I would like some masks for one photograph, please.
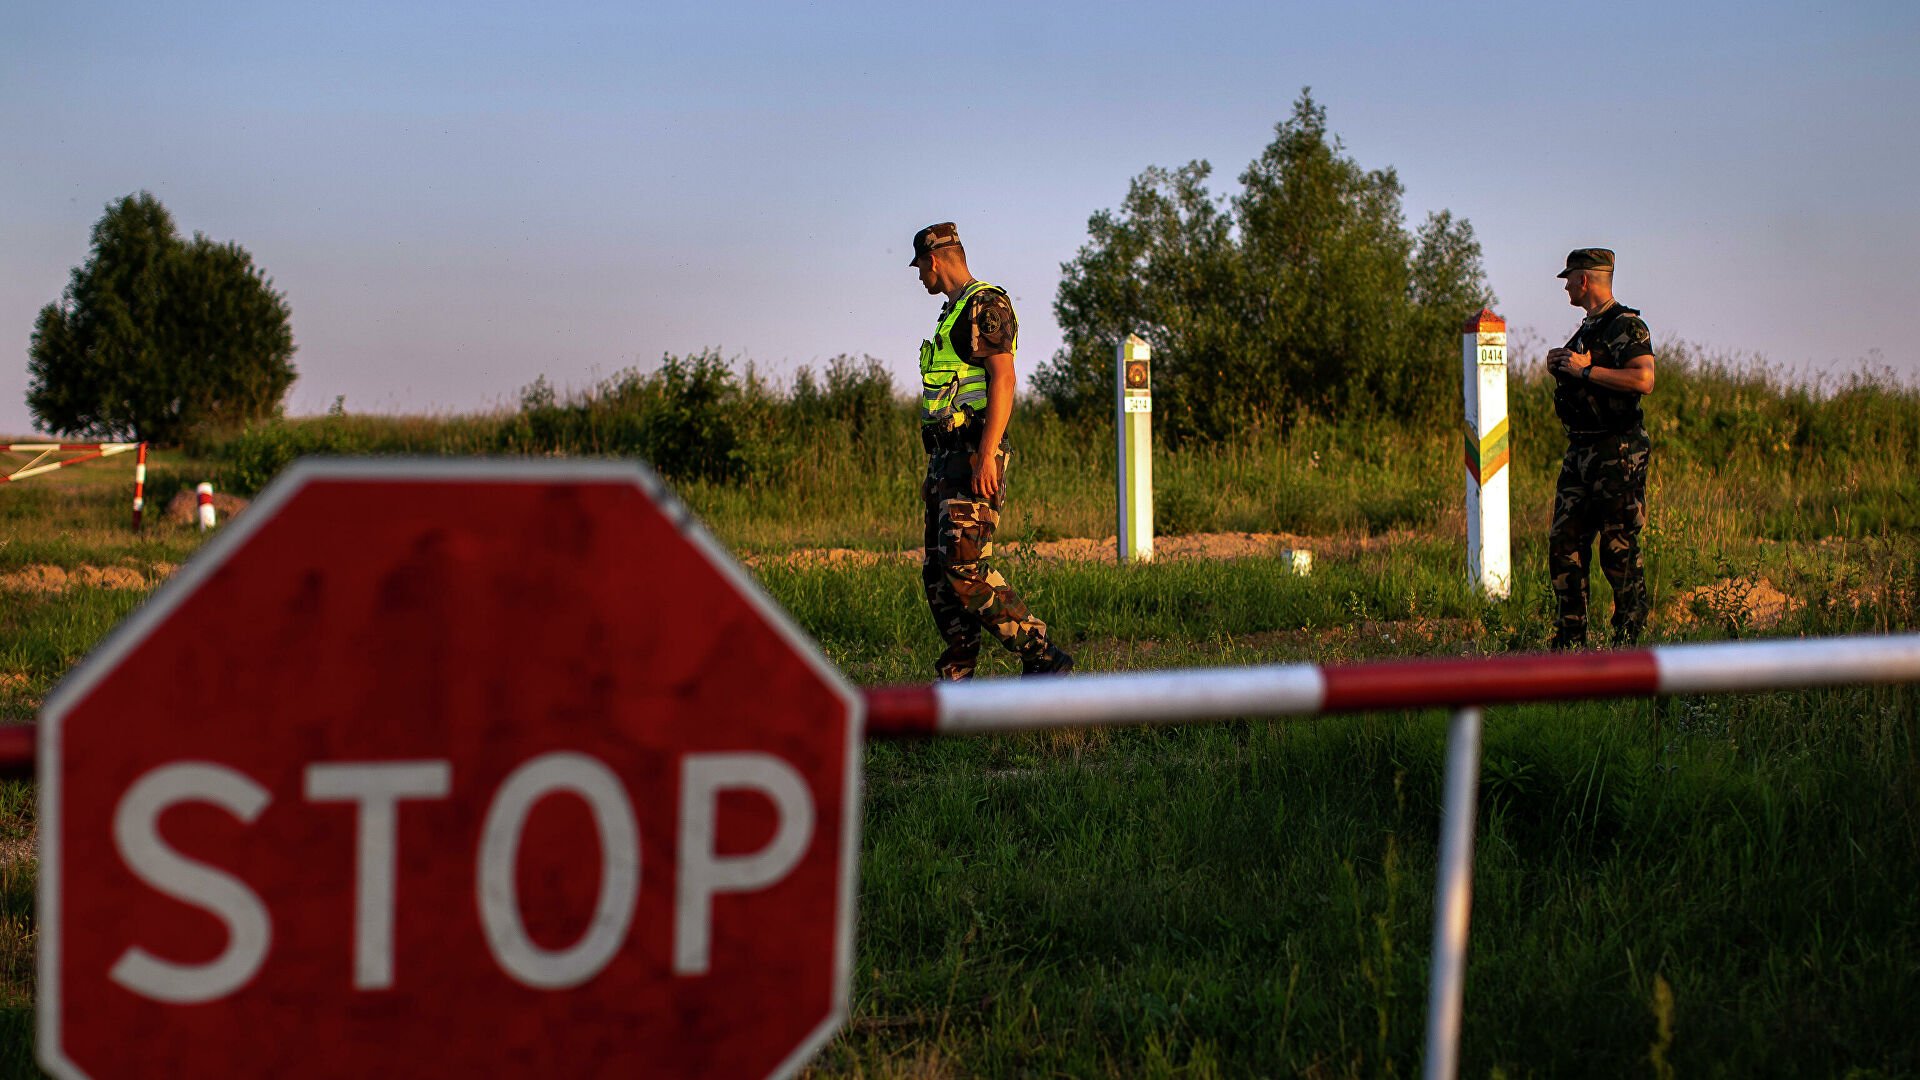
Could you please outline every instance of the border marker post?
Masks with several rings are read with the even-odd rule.
[[[1510,444],[1507,406],[1506,321],[1485,308],[1465,322],[1462,339],[1463,393],[1465,416],[1465,498],[1468,538],[1468,571],[1472,584],[1490,598],[1505,599],[1510,595],[1512,582],[1509,499],[1510,485]]]
[[[196,486],[196,494],[199,531],[204,532],[214,528],[217,523],[216,510],[212,501],[213,487],[211,483],[203,481]]]
[[[1152,561],[1154,536],[1151,449],[1151,414],[1150,345],[1136,335],[1131,334],[1117,347],[1115,377],[1116,396],[1117,562],[1123,564]]]
[[[146,467],[147,445],[144,441],[138,447],[136,459],[135,486],[132,508],[132,527],[135,532],[141,531],[144,502],[144,484],[146,476]]]

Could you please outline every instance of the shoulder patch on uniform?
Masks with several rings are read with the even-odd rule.
[[[1650,332],[1643,320],[1633,316],[1626,316],[1617,320],[1612,339],[1614,343],[1637,344],[1650,342]]]
[[[1004,294],[996,290],[981,292],[975,299],[973,305],[973,319],[980,334],[988,339],[996,338],[1006,330],[1011,322],[1012,312],[1010,303]]]

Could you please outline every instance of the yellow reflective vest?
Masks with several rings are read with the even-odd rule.
[[[970,413],[984,408],[988,395],[988,376],[985,368],[962,359],[952,343],[952,331],[970,300],[981,290],[1005,291],[988,283],[975,281],[966,288],[939,320],[934,337],[920,344],[920,369],[922,380],[922,423],[944,429],[962,426]]]

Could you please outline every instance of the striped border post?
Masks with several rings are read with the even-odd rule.
[[[1117,348],[1115,373],[1117,514],[1116,557],[1118,565],[1152,561],[1154,536],[1151,446],[1151,420],[1150,345],[1131,333]]]
[[[144,502],[144,486],[146,475],[147,443],[141,442],[138,446],[136,462],[134,495],[132,505],[132,527],[135,532],[141,531]]]
[[[874,737],[977,733],[1127,723],[1170,723],[1240,717],[1302,715],[1396,708],[1453,707],[1447,740],[1423,1078],[1449,1080],[1456,1075],[1464,995],[1483,704],[1785,689],[1865,683],[1920,682],[1920,634],[1680,645],[1625,651],[1384,662],[1337,666],[1307,664],[1096,675],[1047,680],[1009,679],[868,690],[868,735]]]
[[[1506,323],[1490,310],[1484,309],[1466,321],[1462,339],[1463,394],[1465,417],[1465,495],[1468,538],[1468,566],[1470,579],[1486,596],[1504,599],[1511,594],[1511,565],[1509,499],[1510,476],[1509,422],[1507,408]]]
[[[217,513],[212,501],[213,484],[202,481],[196,487],[196,497],[198,528],[200,532],[205,532],[217,525]]]

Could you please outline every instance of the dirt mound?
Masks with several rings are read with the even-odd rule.
[[[1666,621],[1678,628],[1691,627],[1706,619],[1754,629],[1771,629],[1790,613],[1804,607],[1804,602],[1789,596],[1777,589],[1767,578],[1751,579],[1736,577],[1686,590],[1675,596],[1666,609]]]
[[[0,589],[39,592],[61,592],[72,587],[83,587],[113,589],[143,589],[157,583],[173,571],[173,564],[153,564],[150,574],[132,566],[98,567],[84,565],[70,569],[50,565],[32,565],[0,575]]]
[[[169,500],[163,512],[164,521],[189,525],[197,523],[197,493],[191,489],[182,489]],[[249,499],[216,491],[211,497],[212,504],[216,512],[217,520],[222,522],[246,509],[250,503]]]

